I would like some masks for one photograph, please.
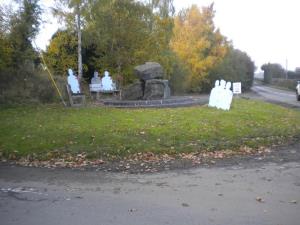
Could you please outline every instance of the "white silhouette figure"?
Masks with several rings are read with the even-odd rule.
[[[98,76],[98,72],[95,71],[94,73],[94,77],[91,80],[91,84],[89,85],[91,93],[92,92],[96,92],[98,93],[99,91],[103,90],[102,81],[100,77]]]
[[[211,107],[215,107],[219,109],[225,110],[229,110],[232,102],[233,93],[232,92],[230,89],[232,84],[229,82],[226,83],[225,79],[220,81],[220,83],[218,79],[215,83],[215,87],[212,89],[209,100],[209,106]]]
[[[225,93],[225,89],[226,81],[222,79],[220,82],[220,87],[216,90],[218,90],[217,93],[216,107],[217,109],[221,109],[222,104]]]
[[[102,84],[101,79],[100,77],[99,79],[99,75],[97,71],[95,71],[94,74],[94,76],[91,80],[91,84]]]
[[[231,86],[231,82],[227,82],[226,84],[224,98],[222,102],[222,104],[221,108],[224,110],[228,110],[230,109],[233,95],[232,91],[230,90]]]
[[[217,95],[218,89],[221,87],[219,86],[220,84],[219,80],[216,80],[215,82],[215,86],[211,91],[209,100],[209,104],[207,104],[211,107],[216,107],[217,101]]]
[[[72,69],[68,69],[68,73],[69,75],[67,80],[73,94],[74,93],[76,94],[80,93],[80,88],[79,83],[77,78],[73,73]]]
[[[110,76],[109,77],[109,72],[107,71],[104,72],[104,77],[102,78],[102,82],[103,90],[106,91],[114,91],[115,89],[115,85]]]

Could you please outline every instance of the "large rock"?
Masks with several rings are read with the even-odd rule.
[[[134,70],[135,73],[137,77],[141,80],[145,81],[153,79],[158,79],[162,78],[164,73],[163,70],[162,66],[158,63],[154,62],[147,62],[147,63],[135,67]]]
[[[122,99],[125,100],[139,100],[143,99],[143,83],[141,81],[137,81],[134,83],[129,85],[125,88],[123,89],[122,94]]]
[[[168,84],[168,80],[165,80],[154,79],[150,80],[147,80],[145,84],[144,96],[143,99],[146,100],[164,99],[170,97],[170,89]]]

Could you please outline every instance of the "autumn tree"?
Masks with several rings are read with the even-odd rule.
[[[172,0],[150,0],[148,6],[151,10],[152,14],[151,13],[151,18],[149,22],[150,34],[151,39],[148,42],[149,49],[148,52],[152,54],[149,55],[149,60],[158,62],[162,65],[165,70],[165,79],[170,79],[170,76],[173,72],[174,66],[175,56],[173,52],[170,47],[170,41],[172,37],[173,33],[174,21],[175,8]]]
[[[225,37],[221,35],[220,31],[215,28],[213,20],[214,16],[213,4],[208,7],[203,7],[201,11],[196,5],[194,5],[187,9],[181,11],[175,19],[174,31],[174,35],[171,41],[171,46],[174,51],[182,62],[188,71],[187,80],[186,80],[191,91],[201,91],[203,87],[208,81],[207,77],[211,69],[221,62],[227,51],[227,42]]]
[[[48,67],[49,67],[51,71],[54,71],[55,75],[65,75],[69,67],[70,68],[76,68],[77,66],[77,41],[76,34],[73,32],[69,30],[63,30],[65,31],[58,30],[52,37],[48,46],[44,54],[44,57]]]

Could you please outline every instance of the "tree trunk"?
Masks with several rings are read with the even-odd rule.
[[[78,81],[81,82],[82,78],[82,55],[81,51],[82,49],[81,45],[82,47],[81,38],[81,23],[80,25],[81,20],[80,11],[80,6],[78,2],[77,7],[77,26],[78,42]]]

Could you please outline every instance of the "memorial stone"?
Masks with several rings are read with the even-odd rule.
[[[139,100],[140,98],[144,100],[150,100],[165,99],[170,97],[170,89],[168,84],[168,80],[162,80],[163,74],[164,74],[162,66],[158,63],[154,62],[147,62],[147,63],[135,67],[134,72],[137,77],[140,81],[136,83],[125,88],[122,93],[122,99],[127,100]],[[134,98],[135,95],[138,98]]]

